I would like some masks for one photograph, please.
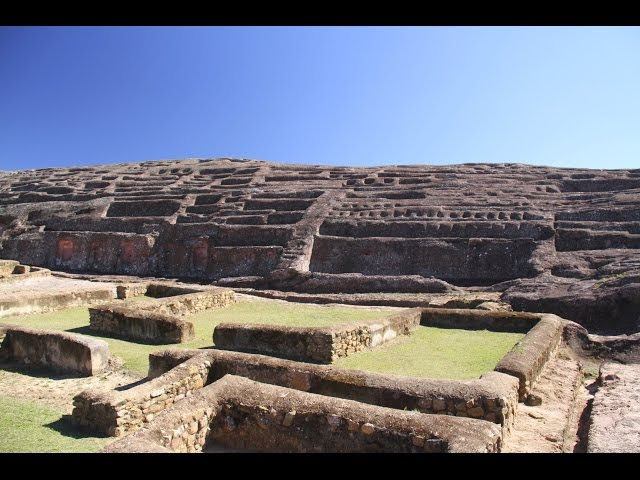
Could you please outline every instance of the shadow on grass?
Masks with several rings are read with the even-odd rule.
[[[57,432],[66,437],[77,439],[98,438],[109,438],[107,435],[79,428],[72,423],[72,415],[63,415],[61,418],[43,426]]]

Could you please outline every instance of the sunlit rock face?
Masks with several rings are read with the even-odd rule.
[[[0,172],[0,257],[61,271],[179,278],[185,280],[303,292],[424,292],[443,293],[463,289],[494,289],[516,309],[551,312],[597,329],[639,331],[640,301],[640,170],[610,170],[564,169],[513,164],[472,164],[443,166],[331,167],[283,164],[226,158],[144,162],[87,167]]]

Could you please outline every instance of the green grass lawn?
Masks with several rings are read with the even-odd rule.
[[[96,335],[88,330],[89,316],[87,307],[81,307],[54,312],[2,319],[6,322],[30,327],[69,331],[105,340],[109,345],[111,353],[123,359],[125,368],[141,376],[146,376],[148,369],[148,354],[154,351],[169,347],[193,349],[213,346],[212,336],[214,327],[221,322],[259,323],[293,326],[323,326],[384,317],[390,315],[390,311],[343,307],[324,307],[276,302],[254,301],[243,301],[219,310],[204,311],[184,318],[194,323],[196,337],[190,342],[166,345],[148,345]],[[137,301],[149,298],[136,297]]]
[[[55,408],[31,401],[4,396],[0,396],[0,452],[6,453],[23,452],[96,452],[115,439],[109,438],[87,437],[73,431],[67,423],[61,419],[62,412]]]
[[[439,379],[453,379],[464,380],[477,378],[484,373],[493,370],[499,361],[525,335],[517,333],[510,333],[437,328],[420,326],[408,336],[401,336],[389,343],[380,346],[370,351],[360,352],[339,360],[335,364],[336,366],[390,374]]]

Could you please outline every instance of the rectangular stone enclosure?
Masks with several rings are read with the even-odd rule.
[[[146,428],[115,442],[106,448],[104,452],[196,452],[206,450],[209,446],[261,452],[427,452],[496,452],[500,450],[501,435],[496,424],[468,418],[459,418],[390,409],[343,399],[328,397],[261,383],[237,376],[227,375],[155,417]]]
[[[406,310],[383,320],[382,325],[414,326],[420,323],[427,326],[523,332],[525,336],[499,363],[495,371],[486,373],[480,379],[465,381],[425,379],[388,375],[295,361],[250,353],[220,350],[170,350],[150,354],[149,382],[121,392],[83,392],[74,398],[73,420],[78,424],[106,434],[118,436],[148,424],[141,435],[128,437],[108,451],[197,451],[209,444],[262,451],[310,451],[313,447],[303,439],[313,437],[306,428],[312,424],[317,431],[328,427],[330,432],[356,433],[356,425],[333,411],[337,398],[351,401],[361,411],[378,408],[394,412],[385,414],[387,418],[399,418],[408,413],[421,413],[469,418],[460,419],[498,425],[498,438],[494,447],[463,447],[470,450],[453,450],[449,441],[435,442],[436,437],[427,435],[410,444],[397,443],[398,451],[422,451],[427,438],[431,438],[441,451],[494,451],[500,448],[500,438],[510,430],[518,401],[525,400],[544,365],[561,341],[564,321],[555,315],[426,308]],[[270,391],[266,384],[285,387],[281,392],[308,405],[313,400],[318,406],[318,413],[306,420],[306,415],[297,416],[293,405],[281,412],[276,407],[271,416],[259,409],[276,401],[268,395],[256,402],[256,410],[242,402],[238,405],[224,401],[218,414],[209,413],[198,429],[179,420],[197,410],[175,408],[186,405],[208,384],[207,391],[216,391],[230,375],[251,379],[259,394],[248,388],[242,395],[243,400]],[[275,444],[260,429],[273,433],[273,438],[279,438],[297,419],[301,419],[300,430],[303,434]],[[377,451],[367,443],[354,442],[353,451]],[[290,333],[285,330],[285,340],[268,349],[273,351],[296,342],[286,338]],[[472,422],[457,433],[461,439],[469,438],[467,428],[476,425]],[[332,451],[330,442],[323,444],[323,451]],[[365,431],[376,432],[378,427],[364,426]],[[311,339],[317,329],[305,329]],[[295,332],[298,339],[304,338],[304,332]],[[173,427],[169,428],[163,419],[169,419]],[[359,422],[357,427],[361,433],[364,423]],[[241,337],[244,325],[235,333]],[[322,415],[326,418],[319,421],[317,415]],[[285,393],[290,389],[299,393]],[[202,417],[188,422],[199,422]]]
[[[420,324],[421,309],[408,309],[380,320],[371,320],[364,322],[325,327],[291,327],[250,324],[220,323],[214,330],[213,340],[217,348],[239,351],[267,354],[299,361],[319,363],[331,363],[337,359],[365,349],[375,347],[400,335],[407,335]]]
[[[332,363],[338,358],[375,347],[401,334],[408,335],[418,325],[433,327],[525,333],[525,337],[498,363],[496,370],[519,377],[521,400],[526,397],[546,362],[551,356],[562,339],[563,321],[556,315],[470,309],[415,308],[403,311],[379,321],[370,321],[357,324],[322,327],[294,328],[253,324],[242,324],[222,323],[214,329],[214,343],[217,348],[270,355],[306,362],[321,363]]]
[[[118,287],[118,297],[123,298],[145,294],[153,298],[147,301],[116,303],[89,308],[90,320],[89,328],[93,331],[130,340],[154,344],[182,343],[193,339],[195,334],[193,323],[182,319],[182,316],[210,309],[222,308],[236,302],[233,290],[218,288],[198,289],[162,284],[151,284],[144,287],[139,284]]]

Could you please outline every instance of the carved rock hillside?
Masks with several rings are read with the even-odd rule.
[[[165,277],[219,284],[315,293],[414,292],[440,293],[469,290],[499,290],[515,309],[552,312],[600,330],[638,331],[640,312],[640,170],[564,169],[513,164],[470,164],[451,166],[394,166],[366,168],[295,165],[226,158],[146,162],[83,167],[0,172],[0,257],[61,271]]]

